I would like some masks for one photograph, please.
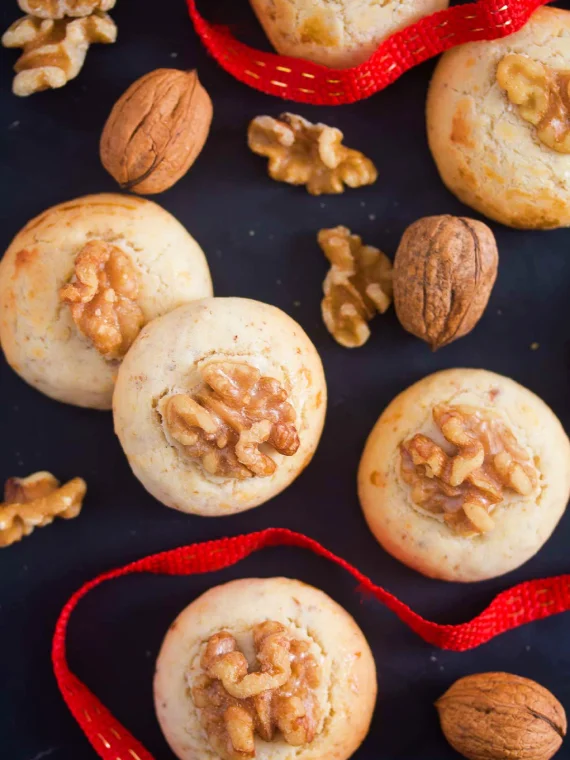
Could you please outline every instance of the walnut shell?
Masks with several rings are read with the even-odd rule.
[[[160,193],[175,184],[190,168],[203,148],[209,133],[213,112],[211,100],[199,81],[196,71],[185,72],[173,69],[156,69],[132,84],[114,106],[103,130],[100,145],[101,160],[105,168],[117,181],[123,190],[131,190],[140,194]]]
[[[452,748],[470,760],[549,760],[559,749],[566,734],[567,724],[564,708],[550,692],[532,680],[506,673],[484,673],[465,677],[458,680],[436,703],[443,731]]]
[[[394,262],[394,301],[397,315],[402,325],[407,331],[424,340],[435,350],[470,332],[478,322],[486,307],[497,275],[498,263],[498,251],[492,231],[485,224],[471,219],[443,215],[420,219],[407,228],[401,240]]]

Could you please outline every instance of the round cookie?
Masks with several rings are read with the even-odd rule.
[[[307,59],[330,67],[348,68],[366,61],[375,51],[381,42],[390,35],[416,22],[421,18],[448,6],[448,0],[401,0],[397,2],[381,2],[370,0],[251,0],[252,5],[274,47],[282,54]]]
[[[115,429],[135,475],[150,493],[167,506],[189,513],[214,516],[236,513],[260,505],[287,487],[309,463],[319,441],[325,417],[327,395],[323,368],[316,349],[299,325],[279,309],[253,300],[237,298],[217,298],[198,301],[178,309],[144,327],[120,368],[113,400]]]
[[[357,750],[367,734],[374,709],[377,689],[374,659],[363,633],[349,614],[322,591],[295,580],[283,578],[238,580],[212,589],[196,600],[181,613],[169,629],[157,660],[154,688],[156,712],[163,732],[172,750],[180,760],[232,760],[237,757],[252,757],[252,748],[257,760],[346,760]],[[246,726],[246,737],[238,731],[243,748],[251,751],[242,755],[235,752],[236,740],[230,737],[236,710],[241,710],[241,727]],[[226,666],[235,657],[244,664],[238,680],[228,675]],[[254,736],[251,718],[271,714],[270,722],[258,721]],[[254,701],[262,688],[267,689],[260,703]],[[228,707],[234,712],[225,722],[223,715]],[[258,654],[265,665],[261,674]]]
[[[570,116],[558,90],[568,86],[564,77],[570,70],[570,11],[546,7],[537,9],[523,30],[497,41],[469,43],[450,50],[440,60],[430,85],[427,103],[427,129],[430,148],[444,183],[461,201],[491,218],[510,226],[521,228],[552,228],[570,225],[570,153],[570,143],[564,123]]]
[[[510,572],[531,558],[550,536],[566,508],[570,491],[570,443],[557,417],[541,399],[511,379],[483,370],[453,369],[430,375],[398,395],[380,416],[367,441],[359,467],[358,491],[365,518],[378,541],[393,556],[427,576],[453,581],[478,581]]]
[[[120,194],[102,194],[84,197],[55,206],[29,222],[15,237],[0,263],[0,340],[8,363],[29,384],[56,400],[86,407],[110,409],[116,374],[122,355],[143,324],[183,304],[213,294],[210,273],[202,250],[180,223],[166,211],[153,202]]]

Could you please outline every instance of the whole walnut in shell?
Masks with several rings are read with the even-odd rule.
[[[485,224],[471,219],[443,215],[420,219],[407,228],[400,243],[394,262],[393,282],[396,313],[402,325],[407,331],[424,340],[435,350],[469,333],[475,326],[485,310],[497,275],[498,263],[498,251],[493,233]]]
[[[101,160],[105,168],[117,181],[123,190],[129,190],[141,194],[155,194],[165,191],[186,174],[202,150],[209,133],[213,112],[212,102],[199,81],[196,71],[185,72],[173,69],[159,69],[149,73],[132,84],[114,106],[103,130],[100,145]]]
[[[559,749],[568,729],[564,708],[548,690],[531,680],[506,673],[484,673],[460,678],[436,703],[443,732],[454,749],[469,760],[549,760]]]

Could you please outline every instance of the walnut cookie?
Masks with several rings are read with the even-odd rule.
[[[351,616],[322,591],[295,580],[283,578],[241,579],[209,590],[181,612],[168,631],[157,660],[154,690],[156,711],[163,732],[174,754],[181,760],[346,760],[356,751],[367,734],[375,704],[377,688],[374,658],[363,634]]]
[[[153,202],[123,195],[103,194],[84,197],[53,207],[31,221],[17,234],[0,263],[0,339],[8,363],[29,384],[54,399],[84,407],[109,409],[117,370],[121,359],[143,324],[183,304],[212,294],[211,278],[206,260],[200,247],[176,219]]]
[[[256,301],[238,298],[217,298],[200,300],[178,309],[144,327],[119,370],[113,401],[115,429],[135,475],[160,502],[181,511],[213,517],[240,512],[264,503],[288,486],[309,463],[318,444],[325,418],[327,395],[324,374],[318,353],[300,326],[279,309]]]
[[[430,86],[427,103],[427,126],[430,148],[444,183],[463,202],[489,217],[512,227],[546,229],[570,225],[570,98],[568,92],[570,64],[570,11],[545,6],[537,10],[523,29],[501,40],[465,44],[445,53],[437,66]]]
[[[446,580],[469,582],[495,577],[513,570],[535,555],[552,533],[565,510],[570,493],[570,443],[557,417],[539,397],[510,379],[484,370],[454,369],[430,375],[409,388],[392,401],[379,418],[366,443],[359,468],[358,487],[363,513],[375,537],[390,554],[425,575]]]

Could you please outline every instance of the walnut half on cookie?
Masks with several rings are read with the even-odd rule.
[[[269,159],[268,168],[269,174],[273,179],[295,185],[305,185],[308,192],[313,195],[343,193],[346,185],[353,188],[374,183],[378,175],[374,164],[360,152],[346,147],[342,144],[343,134],[340,130],[323,124],[313,124],[298,115],[284,113],[278,120],[268,116],[257,116],[250,124],[248,132],[248,145],[253,152]]]
[[[542,400],[510,379],[484,370],[454,369],[430,375],[404,391],[389,404],[376,423],[363,450],[358,476],[358,492],[365,517],[378,542],[397,559],[428,576],[453,581],[471,582],[495,577],[515,569],[533,556],[549,538],[565,510],[570,492],[570,443],[558,419]]]
[[[256,301],[237,298],[212,298],[191,303],[147,324],[125,357],[118,374],[113,401],[115,430],[136,477],[164,505],[193,514],[218,517],[257,507],[287,487],[310,462],[319,441],[325,417],[327,393],[322,365],[315,347],[299,325],[279,309]]]
[[[368,731],[376,696],[375,663],[363,634],[349,614],[324,593],[301,582],[284,578],[242,579],[211,589],[183,610],[167,632],[156,665],[154,688],[157,717],[170,747],[180,760],[249,760],[265,758],[307,760],[323,759],[347,760],[355,752]]]

